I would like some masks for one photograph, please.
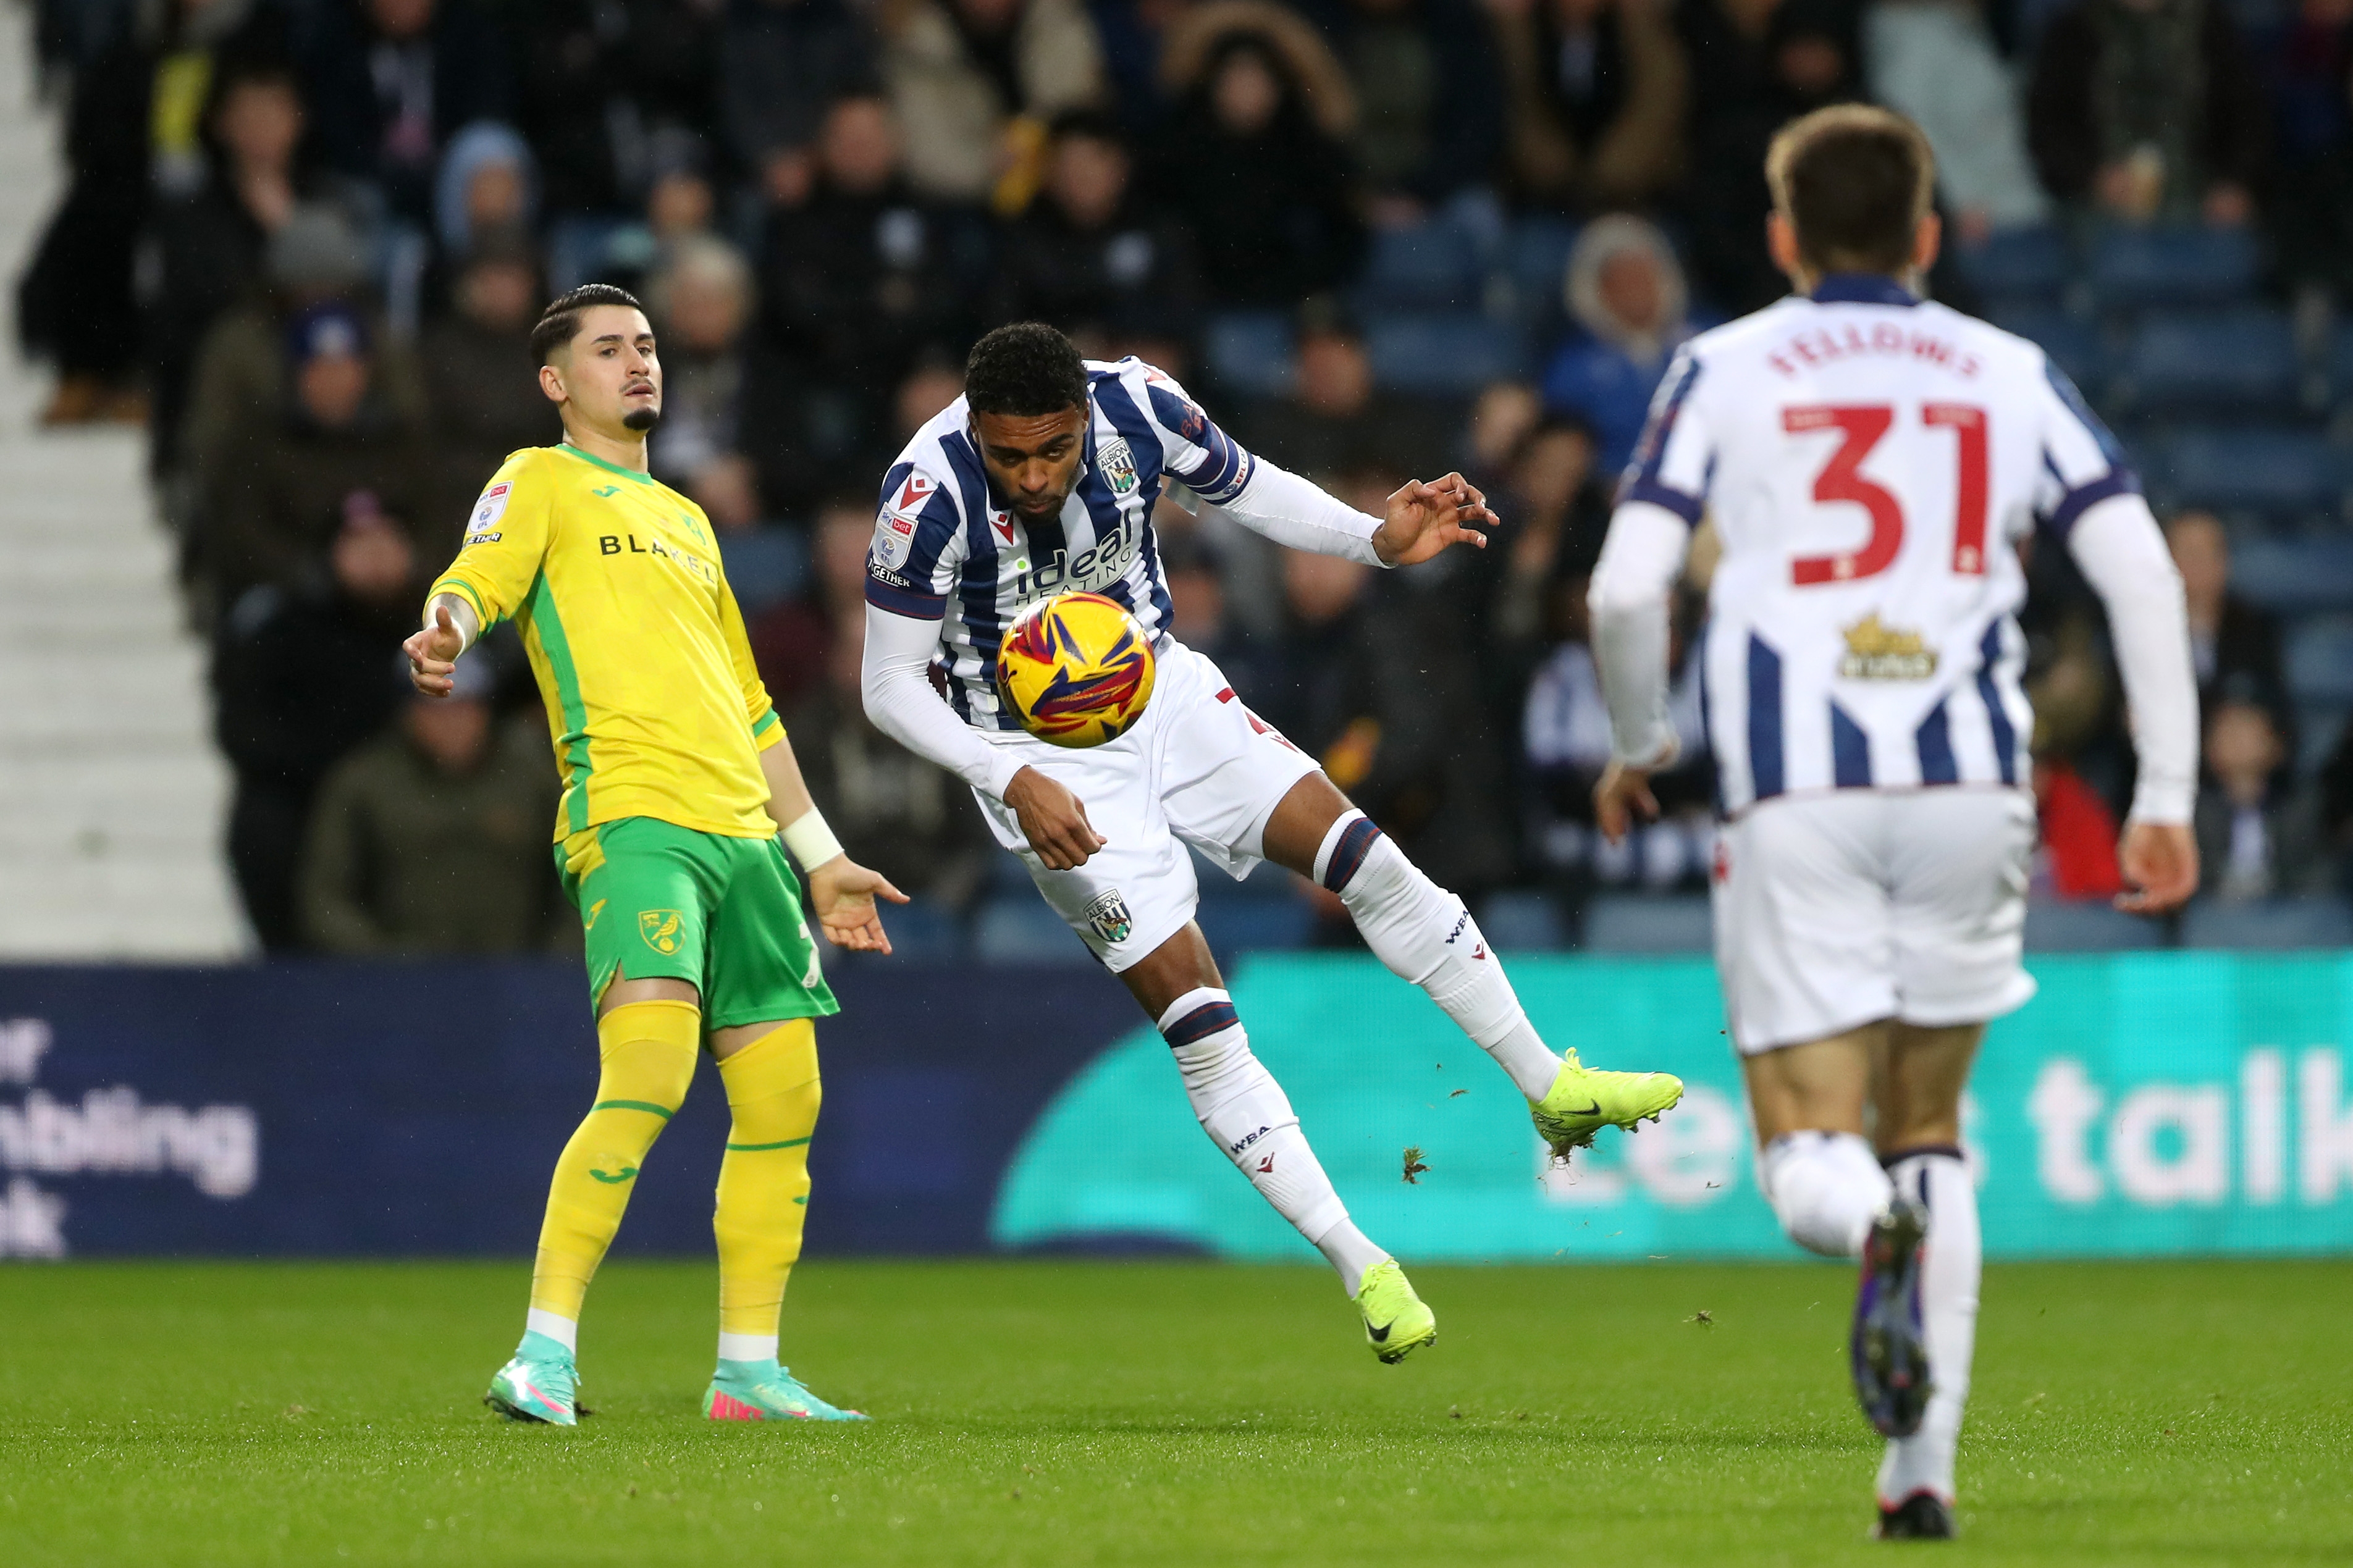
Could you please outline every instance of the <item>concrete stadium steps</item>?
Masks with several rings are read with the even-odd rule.
[[[143,437],[118,426],[45,433],[35,425],[51,378],[16,355],[13,286],[61,194],[58,107],[37,99],[27,11],[11,6],[0,21],[0,961],[134,959],[202,961],[240,956],[252,946],[221,855],[229,776],[210,739],[212,714],[203,647],[187,630],[174,580],[174,547],[157,521],[143,471]]]

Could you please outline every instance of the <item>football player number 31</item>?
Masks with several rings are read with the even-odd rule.
[[[1791,563],[1796,585],[1849,582],[1880,574],[1893,563],[1903,543],[1905,521],[1901,503],[1890,490],[1859,473],[1862,465],[1894,423],[1895,410],[1889,405],[1811,405],[1784,408],[1784,430],[1795,434],[1835,429],[1842,437],[1816,478],[1812,495],[1819,503],[1847,502],[1863,507],[1871,521],[1871,532],[1859,551],[1799,558]],[[1988,436],[1985,411],[1972,405],[1930,403],[1920,408],[1923,425],[1954,432],[1957,464],[1952,569],[1961,575],[1984,574],[1988,500]]]

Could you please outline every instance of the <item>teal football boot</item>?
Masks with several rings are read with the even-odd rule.
[[[573,1352],[557,1341],[533,1331],[525,1333],[513,1357],[494,1376],[483,1403],[512,1420],[566,1426],[576,1426],[578,1378]]]
[[[835,1421],[864,1421],[871,1419],[860,1412],[835,1407],[807,1390],[786,1367],[772,1359],[759,1362],[721,1360],[703,1401],[703,1413],[709,1420],[750,1422],[796,1420]]]

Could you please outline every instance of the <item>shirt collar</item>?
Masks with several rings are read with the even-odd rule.
[[[1861,303],[1909,307],[1920,303],[1918,297],[1898,280],[1883,275],[1859,273],[1831,273],[1821,278],[1810,297],[1815,303]]]

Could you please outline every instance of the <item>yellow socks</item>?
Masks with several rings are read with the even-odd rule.
[[[596,1103],[563,1151],[553,1182],[533,1279],[531,1326],[570,1345],[569,1328],[576,1322],[588,1284],[616,1234],[642,1160],[687,1094],[701,1042],[702,1024],[698,1006],[684,1001],[659,1000],[617,1005],[598,1021],[601,1070]]]
[[[776,1352],[779,1314],[788,1276],[800,1253],[809,1186],[807,1157],[821,1098],[813,1023],[805,1019],[785,1024],[718,1064],[733,1116],[719,1181],[714,1222],[721,1276],[721,1360],[771,1361]]]

